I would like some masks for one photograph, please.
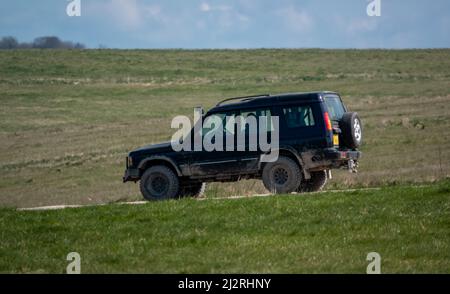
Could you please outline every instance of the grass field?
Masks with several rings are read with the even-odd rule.
[[[381,272],[386,273],[450,273],[450,181],[446,180],[436,184],[416,187],[402,186],[372,190],[348,192],[311,194],[307,196],[290,195],[233,199],[208,199],[201,201],[191,199],[134,205],[111,205],[50,211],[17,211],[10,209],[0,209],[0,272],[35,273],[64,273],[67,265],[66,256],[69,252],[76,251],[81,255],[81,273],[111,272],[148,273],[360,273],[366,273],[368,252],[378,252],[381,257]]]
[[[0,272],[64,273],[67,265],[66,256],[72,250],[81,253],[83,273],[118,272],[189,273],[366,273],[368,252],[377,251],[382,257],[382,273],[450,273],[450,99],[450,50],[266,50],[60,50],[0,51],[0,208],[0,268]],[[137,185],[121,183],[126,153],[139,146],[169,139],[174,131],[170,129],[171,118],[181,114],[192,115],[194,106],[211,107],[221,98],[247,94],[331,90],[340,92],[351,110],[358,111],[363,120],[365,141],[359,174],[335,172],[327,188],[384,187],[379,190],[262,197],[238,199],[212,199],[226,196],[266,193],[259,181],[209,185],[206,200],[185,199],[134,206],[114,204],[54,211],[17,211],[11,208],[61,204],[97,204],[141,199]]]
[[[449,177],[450,170],[450,50],[277,50],[264,49],[258,50],[203,50],[199,51],[175,50],[40,50],[0,51],[0,206],[25,207],[56,204],[88,204],[140,199],[137,185],[121,183],[124,166],[124,157],[128,151],[142,145],[167,140],[171,137],[170,121],[176,115],[193,113],[193,107],[199,105],[209,108],[221,98],[255,93],[324,90],[339,91],[351,110],[358,111],[363,120],[365,135],[364,155],[358,176],[344,172],[336,172],[328,188],[358,187],[431,182]],[[243,181],[236,184],[211,184],[206,193],[211,196],[243,195],[264,192],[263,186],[257,181]]]

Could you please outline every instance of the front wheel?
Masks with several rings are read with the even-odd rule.
[[[179,191],[179,180],[176,174],[169,168],[165,166],[159,165],[157,166],[153,166],[147,169],[142,176],[140,182],[140,188],[141,192],[145,199],[151,201],[164,200],[171,199],[176,197]]]
[[[285,193],[290,193],[296,191],[302,179],[301,171],[299,165],[292,159],[284,156],[280,156],[276,162],[271,162],[266,164],[263,169],[262,178],[264,186],[272,193],[280,194]]]

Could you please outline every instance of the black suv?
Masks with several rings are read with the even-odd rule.
[[[338,93],[324,91],[307,93],[293,93],[274,95],[267,94],[226,99],[220,102],[203,116],[203,120],[212,115],[222,117],[239,115],[244,116],[279,116],[279,135],[278,160],[271,162],[263,162],[264,151],[240,151],[174,151],[170,142],[142,147],[129,153],[126,160],[126,169],[123,181],[140,181],[140,190],[146,200],[158,200],[190,196],[200,196],[205,188],[205,182],[219,181],[221,182],[252,178],[261,179],[268,190],[273,193],[308,192],[321,190],[331,175],[330,168],[346,168],[355,173],[361,153],[357,148],[362,144],[362,127],[360,119],[356,112],[348,112]]]

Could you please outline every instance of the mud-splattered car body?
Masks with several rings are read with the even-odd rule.
[[[260,110],[269,111],[271,116],[279,116],[279,156],[287,158],[299,166],[300,176],[297,191],[301,191],[304,183],[315,180],[316,174],[320,174],[318,181],[322,182],[330,177],[330,170],[336,168],[347,168],[355,173],[361,153],[357,148],[362,144],[362,132],[361,121],[355,112],[348,112],[338,93],[325,91],[319,92],[248,96],[224,100],[205,114],[204,119],[211,115],[224,114],[238,115],[249,112],[260,113]],[[164,166],[176,176],[178,180],[179,189],[187,185],[193,185],[197,187],[200,183],[215,181],[235,181],[246,178],[262,178],[265,165],[261,160],[262,151],[174,151],[169,141],[168,142],[143,147],[130,152],[126,159],[126,169],[123,181],[140,181],[145,173],[151,166]],[[322,188],[324,184],[316,185],[311,190]]]

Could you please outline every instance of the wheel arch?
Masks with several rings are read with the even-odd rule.
[[[306,170],[304,162],[300,155],[293,147],[287,146],[283,146],[279,148],[274,151],[278,150],[279,154],[279,156],[284,156],[290,158],[296,162],[298,164],[305,179],[310,179],[310,173]],[[261,156],[258,165],[258,170],[262,170],[263,169],[266,162],[261,162]]]
[[[143,160],[139,163],[138,168],[140,171],[140,175],[142,175],[144,171],[150,167],[150,166],[159,165],[163,165],[169,168],[174,172],[178,175],[177,176],[181,177],[182,175],[181,171],[175,162],[175,161],[168,157],[164,156],[152,156]]]

